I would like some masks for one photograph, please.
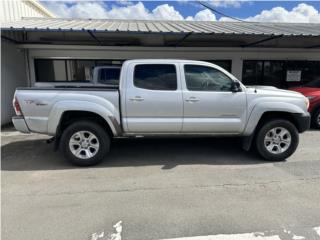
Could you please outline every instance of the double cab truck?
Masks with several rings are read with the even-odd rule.
[[[16,129],[24,133],[34,132],[54,136],[55,145],[71,163],[82,166],[94,165],[106,158],[113,138],[123,137],[150,136],[238,136],[243,138],[243,148],[248,151],[253,145],[262,157],[268,160],[277,161],[285,159],[294,153],[299,143],[299,134],[307,130],[310,124],[310,115],[308,111],[309,100],[300,93],[269,87],[246,87],[231,74],[220,67],[207,62],[184,60],[160,59],[126,60],[121,67],[119,82],[113,79],[112,84],[105,83],[96,85],[78,85],[66,86],[60,85],[44,87],[18,88],[15,93],[13,104],[17,115],[12,119]],[[99,71],[106,71],[102,66],[94,70],[96,78],[100,76]]]

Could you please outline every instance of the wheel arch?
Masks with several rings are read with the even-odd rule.
[[[105,118],[98,114],[90,111],[69,110],[62,113],[58,126],[57,125],[56,135],[60,135],[68,126],[76,121],[83,121],[81,120],[94,122],[96,123],[103,127],[110,136],[111,137],[115,136],[115,132],[113,130],[110,125],[111,122],[105,119]]]
[[[299,132],[301,132],[301,128],[300,124],[296,115],[301,113],[295,113],[284,111],[264,111],[260,116],[256,124],[252,125],[250,129],[246,128],[242,144],[243,149],[247,151],[250,150],[253,141],[256,135],[257,130],[261,128],[266,122],[271,120],[274,119],[282,119],[286,120],[290,122],[296,127]],[[248,126],[249,122],[247,125]]]
[[[49,133],[56,136],[65,124],[66,119],[69,123],[71,120],[82,119],[90,119],[91,121],[95,121],[107,128],[111,130],[112,136],[116,136],[121,134],[120,119],[120,115],[116,108],[110,104],[102,106],[103,105],[91,102],[83,101],[62,101],[56,103],[53,107],[49,115],[48,128]]]

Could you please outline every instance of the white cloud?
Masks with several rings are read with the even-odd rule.
[[[209,4],[215,7],[240,7],[242,3],[247,2],[244,0],[239,0],[241,1],[237,0],[211,0],[207,2],[209,3]]]
[[[164,4],[156,7],[152,12],[152,18],[156,19],[171,20],[184,20],[183,16],[177,11],[175,10],[173,6],[169,6],[168,4]]]
[[[206,10],[199,11],[194,17],[190,16],[185,19],[187,20],[204,21],[216,21],[216,17],[214,13],[213,13],[208,9],[204,9]]]
[[[101,18],[120,19],[149,19],[151,18],[149,10],[146,8],[142,2],[138,2],[138,3],[131,5],[118,7],[116,6],[113,7],[109,10],[105,10],[105,15]]]
[[[77,3],[69,2],[70,3],[63,2],[47,1],[42,3],[47,7],[45,8],[47,8],[55,14],[60,17],[73,18],[102,18],[106,15],[106,10],[101,2],[81,2]]]
[[[109,6],[100,1],[92,2],[83,1],[73,2],[66,2],[48,1],[42,3],[50,10],[60,17],[83,18],[93,18],[116,19],[137,19],[160,20],[185,20],[208,21],[216,21],[217,19],[215,14],[208,9],[198,11],[195,15],[184,18],[182,14],[171,5],[167,4],[162,4],[151,10],[147,9],[142,2],[131,2],[127,0],[118,0],[121,4]],[[243,20],[248,21],[271,22],[295,22],[320,23],[320,12],[312,6],[304,3],[301,3],[289,11],[282,7],[275,7],[269,10],[263,10],[261,13]],[[220,4],[234,4],[235,7],[241,1],[235,0],[211,0],[210,4],[218,6]],[[234,21],[232,19],[225,17],[221,17],[218,21]]]
[[[200,11],[193,16],[190,16],[185,19],[179,11],[178,11],[172,6],[168,4],[163,4],[158,6],[151,11],[146,8],[142,2],[138,2],[134,4],[128,4],[131,3],[125,0],[121,0],[121,4],[108,7],[102,2],[67,2],[57,2],[53,1],[43,2],[45,6],[59,17],[72,18],[93,18],[116,19],[139,19],[162,20],[188,20],[207,21],[211,21],[217,20],[215,16],[211,11],[207,9]]]
[[[243,3],[250,2],[252,1],[250,0],[202,0],[204,4],[210,5],[213,7],[240,7]],[[181,4],[187,4],[191,6],[196,7],[203,8],[203,7],[199,2],[187,0],[176,0]]]
[[[250,21],[273,22],[286,22],[309,23],[320,23],[320,14],[318,10],[316,10],[313,6],[303,3],[301,3],[295,7],[290,11],[289,11],[282,7],[275,7],[270,10],[265,10],[263,11],[259,14],[255,16],[245,19],[246,21]]]

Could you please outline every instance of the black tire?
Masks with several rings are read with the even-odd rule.
[[[98,124],[94,122],[82,120],[73,123],[70,125],[63,131],[60,142],[60,149],[67,160],[73,164],[79,166],[90,166],[98,164],[102,161],[109,151],[110,147],[110,138],[106,131]],[[81,131],[88,132],[93,134],[98,140],[99,145],[98,150],[94,152],[92,157],[85,158],[85,159],[77,157],[71,150],[72,146],[69,146],[69,143],[73,135]],[[86,154],[81,154],[84,155]]]
[[[320,119],[319,121],[320,117],[320,108],[316,109],[314,113],[312,115],[312,120],[311,118],[312,124],[312,126],[317,129],[320,129]]]
[[[290,122],[286,120],[279,119],[275,119],[264,123],[260,128],[257,133],[255,140],[255,142],[256,148],[259,154],[265,159],[271,161],[280,161],[284,160],[293,154],[297,148],[297,147],[299,143],[299,135],[297,130],[295,126]],[[287,149],[280,153],[273,153],[269,151],[265,145],[265,138],[268,132],[275,128],[282,128],[286,130],[290,133],[291,137],[291,143],[289,144],[288,145]],[[277,147],[274,148],[277,149]]]

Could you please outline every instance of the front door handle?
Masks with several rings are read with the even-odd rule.
[[[137,102],[141,101],[145,101],[143,100],[145,99],[140,96],[136,96],[132,98],[130,98],[130,101],[139,101]]]
[[[201,100],[195,97],[189,97],[191,98],[184,100],[187,102],[188,102],[192,103],[197,102]]]

